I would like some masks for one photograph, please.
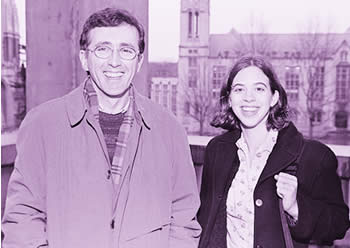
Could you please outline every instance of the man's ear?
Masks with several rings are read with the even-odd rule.
[[[145,55],[141,54],[136,58],[138,59],[137,72],[139,72],[143,63],[144,57],[144,56]]]
[[[88,66],[87,59],[87,55],[85,50],[80,50],[79,55],[80,60],[82,67],[85,71],[89,71]]]

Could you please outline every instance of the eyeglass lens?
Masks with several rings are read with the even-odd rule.
[[[117,50],[117,51],[119,55],[122,59],[129,60],[131,60],[135,58],[137,54],[135,50],[133,48],[129,47],[122,47]],[[99,46],[95,48],[94,52],[97,57],[105,59],[110,57],[111,55],[112,57],[113,49],[107,46]]]

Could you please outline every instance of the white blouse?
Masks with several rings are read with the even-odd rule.
[[[266,141],[257,150],[255,156],[249,158],[248,146],[242,134],[241,138],[236,143],[238,150],[238,154],[240,162],[240,166],[230,187],[226,204],[227,210],[227,248],[252,248],[254,240],[254,200],[253,195],[256,184],[265,166],[267,160],[277,140],[278,131],[270,129]]]

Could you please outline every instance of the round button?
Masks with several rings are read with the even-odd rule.
[[[263,248],[263,246],[259,245],[257,245],[256,248]]]
[[[255,202],[255,203],[257,207],[261,207],[263,205],[263,201],[261,199],[257,199]]]

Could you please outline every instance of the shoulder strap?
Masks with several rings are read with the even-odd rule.
[[[294,247],[290,232],[289,227],[287,220],[286,215],[284,211],[282,203],[282,199],[279,199],[279,207],[281,220],[283,232],[286,248],[294,248]],[[299,163],[300,163],[300,159],[304,150],[305,142],[303,141],[301,150],[296,160],[292,165],[288,166],[284,172],[288,173],[292,175],[296,176],[297,171]]]
[[[282,199],[279,199],[279,207],[281,219],[283,232],[285,243],[286,248],[294,248],[294,247],[290,232],[286,217],[284,211],[282,203]]]

